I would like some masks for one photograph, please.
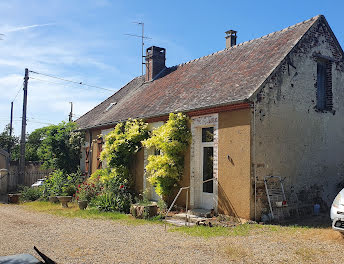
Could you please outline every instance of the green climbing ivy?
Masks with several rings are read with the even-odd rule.
[[[111,175],[117,175],[121,174],[121,177],[125,178],[129,178],[129,169],[130,161],[133,155],[138,152],[142,145],[140,142],[148,138],[149,134],[148,127],[147,129],[148,124],[143,122],[142,120],[130,119],[125,122],[117,124],[114,129],[105,138],[105,143],[100,157],[102,161],[106,160],[107,166],[117,173],[113,174],[104,175],[104,181],[107,178],[111,178]]]
[[[168,196],[173,193],[174,190],[177,186],[183,174],[184,166],[184,155],[191,140],[191,133],[188,126],[188,117],[181,113],[176,114],[172,113],[169,116],[169,120],[163,125],[153,131],[151,137],[142,142],[145,147],[150,148],[154,148],[160,152],[160,155],[152,155],[148,157],[148,162],[146,169],[150,176],[148,180],[154,186],[157,193],[163,196]]]

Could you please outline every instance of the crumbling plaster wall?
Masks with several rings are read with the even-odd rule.
[[[344,170],[344,121],[343,117],[344,111],[344,67],[340,52],[325,25],[321,22],[314,25],[292,53],[288,55],[282,64],[263,86],[262,90],[255,95],[255,119],[250,122],[255,123],[252,133],[252,142],[254,151],[252,175],[256,174],[257,184],[257,216],[259,217],[262,209],[267,210],[267,201],[264,187],[263,176],[274,175],[283,177],[287,194],[296,193],[300,202],[311,204],[317,202],[326,210],[331,204],[337,192],[339,182],[343,180]],[[315,55],[321,55],[335,60],[332,64],[333,111],[323,112],[316,111],[317,71],[317,59]]]

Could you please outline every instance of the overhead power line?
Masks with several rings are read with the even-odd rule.
[[[114,92],[116,91],[111,89],[100,87],[101,86],[90,85],[83,82],[79,82],[71,80],[70,80],[63,78],[48,74],[41,73],[34,71],[30,71],[30,73],[32,73],[40,75],[45,76],[56,79],[61,80],[67,82],[76,84],[93,88],[104,90],[112,92]]]
[[[11,101],[14,102],[15,101],[19,93],[23,87],[23,85],[22,83],[19,87],[17,92],[13,100]]]

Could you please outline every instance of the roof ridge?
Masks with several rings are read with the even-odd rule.
[[[275,31],[271,33],[261,36],[261,37],[246,41],[225,49],[215,52],[212,53],[195,59],[182,63],[169,67],[167,68],[179,67],[201,60],[219,53],[233,49],[247,44],[252,42],[256,40],[262,39],[280,32],[285,31],[289,29],[295,28],[295,27],[311,21],[313,20],[317,20],[319,18],[324,16],[322,15],[318,15],[311,18],[300,22],[282,29],[278,31]]]

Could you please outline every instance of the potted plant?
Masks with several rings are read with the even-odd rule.
[[[83,185],[79,185],[77,192],[77,196],[76,198],[78,202],[79,209],[82,210],[86,209],[88,205],[87,192],[86,188],[84,187],[84,183]]]
[[[81,184],[79,184],[76,193],[76,198],[78,202],[79,208],[82,210],[86,209],[87,206],[90,201],[100,192],[100,188],[99,181],[93,180],[95,181],[86,181]]]

